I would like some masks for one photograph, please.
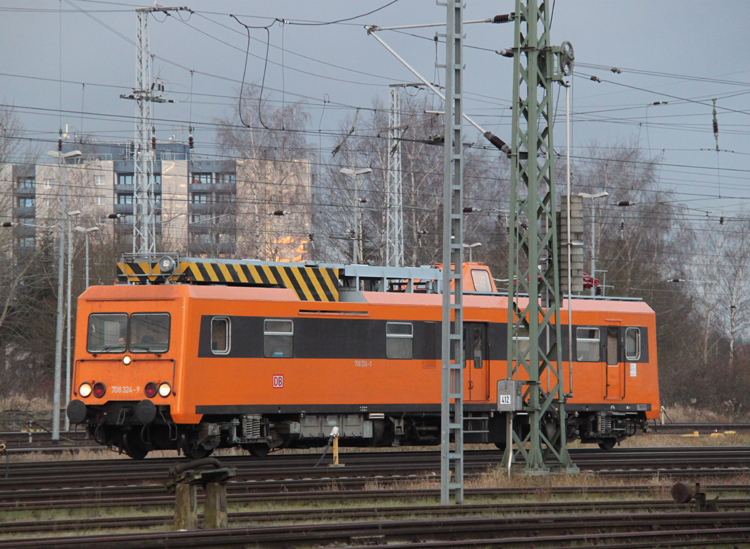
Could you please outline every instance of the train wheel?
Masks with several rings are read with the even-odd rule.
[[[270,449],[268,445],[264,443],[255,443],[253,444],[249,444],[245,446],[248,452],[253,456],[259,458],[264,458],[268,456]]]
[[[606,439],[599,442],[598,443],[599,448],[603,450],[608,451],[613,449],[616,443],[615,439]]]
[[[128,456],[135,460],[141,460],[145,458],[149,451],[145,444],[141,440],[139,435],[132,432],[123,434],[123,448]]]
[[[188,458],[196,460],[196,459],[200,459],[208,457],[213,453],[213,449],[207,449],[202,446],[200,446],[187,451],[186,450],[185,454]]]

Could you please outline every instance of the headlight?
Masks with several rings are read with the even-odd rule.
[[[160,396],[165,398],[168,397],[171,392],[171,387],[168,383],[164,382],[159,385],[159,387],[158,391]]]
[[[145,394],[148,398],[153,398],[157,393],[157,387],[156,383],[152,382],[148,382],[150,383],[147,383],[144,390]]]
[[[102,382],[98,382],[94,385],[93,389],[93,393],[96,398],[101,398],[105,395],[106,391],[106,387]]]
[[[122,360],[123,364],[128,365],[131,363],[131,357],[126,355],[127,356],[124,356]]]
[[[90,383],[85,382],[80,385],[80,386],[78,390],[79,396],[85,398],[91,395],[92,391],[92,387]]]

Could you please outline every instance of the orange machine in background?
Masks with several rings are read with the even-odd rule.
[[[90,288],[79,298],[73,389],[68,414],[72,423],[83,423],[98,442],[121,448],[134,458],[143,458],[151,449],[178,449],[192,457],[206,456],[216,447],[240,446],[259,456],[276,447],[324,445],[334,425],[339,428],[340,445],[438,444],[440,434],[441,368],[441,274],[438,268],[391,269],[354,265],[341,267],[182,259],[171,272],[163,272],[157,264],[121,264],[122,278],[132,283]],[[581,298],[563,302],[562,317],[566,320],[569,303],[573,309],[573,397],[566,404],[568,437],[610,448],[658,416],[659,404],[654,313],[644,302],[631,300]],[[497,381],[507,378],[507,297],[497,292],[487,266],[465,263],[464,333],[466,442],[505,443],[505,419],[498,411]],[[563,324],[562,354],[565,391],[569,393],[568,326]],[[523,432],[528,426],[522,413],[513,426]]]

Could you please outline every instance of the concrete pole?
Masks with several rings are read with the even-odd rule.
[[[359,200],[357,182],[357,176],[355,173],[353,176],[354,193],[353,216],[354,216],[353,223],[353,229],[354,235],[353,239],[352,260],[353,264],[359,264],[358,255],[358,250],[357,239],[359,235],[357,235],[357,227],[358,229],[357,216],[358,202]]]
[[[89,285],[89,231],[86,231],[85,234],[85,288],[88,289]]]
[[[68,241],[67,264],[67,294],[66,317],[66,358],[65,381],[65,396],[64,400],[66,409],[69,402],[70,396],[71,372],[71,313],[72,259],[72,248],[71,215],[66,215],[67,221],[67,237]],[[64,419],[64,429],[68,433],[70,425],[68,417],[66,412]]]
[[[596,262],[595,258],[596,252],[595,222],[595,216],[596,208],[594,200],[592,200],[591,231],[592,238],[591,257],[591,275],[592,279],[591,296],[595,297],[596,293],[595,282],[595,278]]]
[[[59,242],[57,308],[55,360],[54,369],[53,401],[52,420],[52,445],[59,444],[60,432],[60,396],[63,326],[64,257],[65,251],[65,232],[63,223],[67,216],[66,205],[66,190],[64,161],[61,150],[58,150],[61,185],[60,231]]]

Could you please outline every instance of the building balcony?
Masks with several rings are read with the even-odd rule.
[[[36,227],[27,225],[17,225],[13,227],[13,231],[14,235],[20,237],[24,237],[28,236],[31,237],[35,236],[36,232]]]
[[[203,203],[188,203],[188,213],[194,213],[198,214],[213,213],[213,207],[212,209],[213,204]]]
[[[219,255],[227,255],[234,254],[236,246],[234,242],[229,243],[211,243],[207,244],[191,243],[188,248],[188,254],[192,256],[197,256],[203,254],[207,254],[210,256]]]
[[[135,187],[133,184],[115,184],[114,187],[115,192],[120,193],[134,193]]]
[[[24,187],[14,187],[14,195],[21,197],[34,197],[36,193],[35,185],[30,187],[26,186]]]
[[[13,207],[13,216],[17,218],[22,218],[35,217],[35,209],[34,205],[29,207]]]
[[[27,257],[32,255],[35,251],[35,246],[13,246],[13,254],[18,258]]]
[[[133,212],[133,204],[114,204],[114,212],[117,213],[132,214]]]
[[[193,192],[213,192],[216,186],[213,184],[200,184],[190,183],[188,186],[188,191],[192,193]]]
[[[229,193],[234,194],[236,191],[236,184],[224,183],[220,183],[222,184],[217,184],[211,185],[213,192],[218,193]]]

